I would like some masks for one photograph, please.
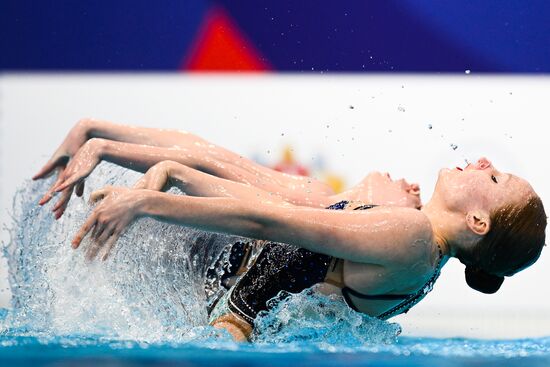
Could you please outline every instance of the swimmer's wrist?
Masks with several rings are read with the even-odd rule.
[[[85,136],[89,139],[96,137],[97,137],[97,132],[95,131],[96,127],[96,120],[91,118],[84,118],[80,120],[79,119],[78,123],[78,127],[84,135]]]
[[[136,201],[136,214],[143,217],[144,216],[153,217],[157,214],[158,210],[159,199],[162,197],[158,192],[154,190],[144,189],[139,190],[139,196]]]

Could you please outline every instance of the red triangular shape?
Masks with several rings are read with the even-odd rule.
[[[182,69],[193,71],[265,71],[271,69],[266,61],[247,38],[244,34],[232,20],[227,12],[219,7],[216,7],[208,11],[198,36],[195,40],[195,45],[191,50],[187,59],[184,63]]]

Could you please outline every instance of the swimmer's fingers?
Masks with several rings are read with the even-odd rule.
[[[55,188],[55,191],[61,191],[68,187],[79,183],[91,174],[97,165],[101,162],[100,149],[105,143],[103,139],[91,139],[84,142],[78,149],[67,166],[66,171],[66,176],[65,181]]]
[[[97,202],[98,201],[102,200],[105,196],[105,189],[100,189],[91,193],[89,200],[89,203],[92,204]]]
[[[96,234],[96,240],[100,245],[105,243],[110,236],[114,233],[116,226],[117,225],[112,223],[108,223],[104,225],[102,230],[101,233]]]
[[[75,193],[78,197],[82,197],[83,196],[85,180],[81,180],[75,187]]]
[[[87,249],[86,252],[85,259],[92,262],[97,255],[101,247],[99,243],[94,241],[90,245]]]
[[[103,227],[102,232],[97,238],[93,240],[91,245],[88,249],[86,256],[87,260],[91,261],[95,259],[102,247],[106,247],[112,246],[111,242],[113,233],[115,232],[116,226],[112,224],[108,224]]]
[[[101,261],[105,261],[109,256],[112,250],[120,235],[120,231],[116,228],[114,231],[107,241],[104,246],[105,247],[105,251],[103,256]]]
[[[37,173],[31,178],[34,180],[45,178],[53,173],[54,169],[57,167],[65,164],[68,157],[64,156],[58,156],[56,157],[54,156],[40,169],[38,173]]]
[[[54,188],[62,182],[64,178],[64,167],[60,167],[56,181],[46,193],[39,201],[38,203],[39,205],[43,205],[50,201],[53,197],[55,192]]]
[[[90,236],[90,237],[92,241],[96,241],[99,236],[103,233],[107,225],[99,220],[96,223],[95,227],[94,227]]]
[[[72,246],[75,250],[79,246],[82,240],[86,235],[95,225],[97,221],[97,213],[94,211],[89,217],[80,229],[79,231],[73,239],[72,242]]]
[[[59,209],[66,206],[70,199],[71,195],[74,190],[74,187],[70,187],[64,190],[63,190],[57,203],[53,206],[52,211],[55,212]]]
[[[71,187],[65,190],[64,190],[59,200],[52,209],[52,210],[55,214],[55,219],[59,219],[63,214],[69,202],[74,189],[75,188]]]
[[[107,186],[103,188],[95,191],[90,195],[89,202],[91,204],[95,203],[103,199],[115,190],[112,186]]]
[[[66,188],[73,187],[83,180],[83,179],[84,178],[77,174],[75,174],[70,177],[67,178],[61,183],[56,187],[54,189],[55,192],[59,192],[65,190]]]

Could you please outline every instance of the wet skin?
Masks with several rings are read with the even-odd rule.
[[[400,294],[413,292],[421,287],[433,272],[440,246],[447,261],[459,248],[475,244],[490,228],[489,212],[503,204],[524,200],[534,193],[527,182],[512,175],[499,173],[485,157],[463,170],[441,169],[432,199],[420,211],[419,187],[402,180],[392,181],[389,175],[376,172],[370,174],[355,187],[336,196],[323,184],[311,178],[282,174],[261,166],[185,132],[119,126],[112,123],[86,121],[75,127],[48,163],[34,178],[40,178],[59,169],[58,181],[40,202],[46,203],[54,191],[62,192],[60,200],[54,207],[56,217],[61,216],[74,189],[81,190],[84,180],[102,158],[146,173],[133,188],[107,187],[92,193],[90,201],[100,201],[73,240],[73,247],[77,248],[85,236],[91,232],[87,255],[91,260],[101,252],[105,260],[125,228],[137,218],[147,216],[163,221],[205,230],[287,243],[345,260],[344,283],[351,288],[367,294]],[[354,200],[360,203],[383,205],[367,211],[331,211],[323,208],[341,199]],[[394,305],[396,301],[370,301],[360,305],[361,311],[371,315],[378,314]],[[189,196],[172,195],[162,191],[172,184],[180,186]],[[101,139],[84,140],[95,134]]]

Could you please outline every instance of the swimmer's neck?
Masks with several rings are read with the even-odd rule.
[[[466,248],[476,244],[479,238],[472,236],[472,232],[468,230],[466,223],[465,215],[460,213],[450,211],[437,205],[437,203],[431,200],[423,206],[421,210],[431,222],[434,241],[442,250],[444,256],[457,257],[457,253]]]

